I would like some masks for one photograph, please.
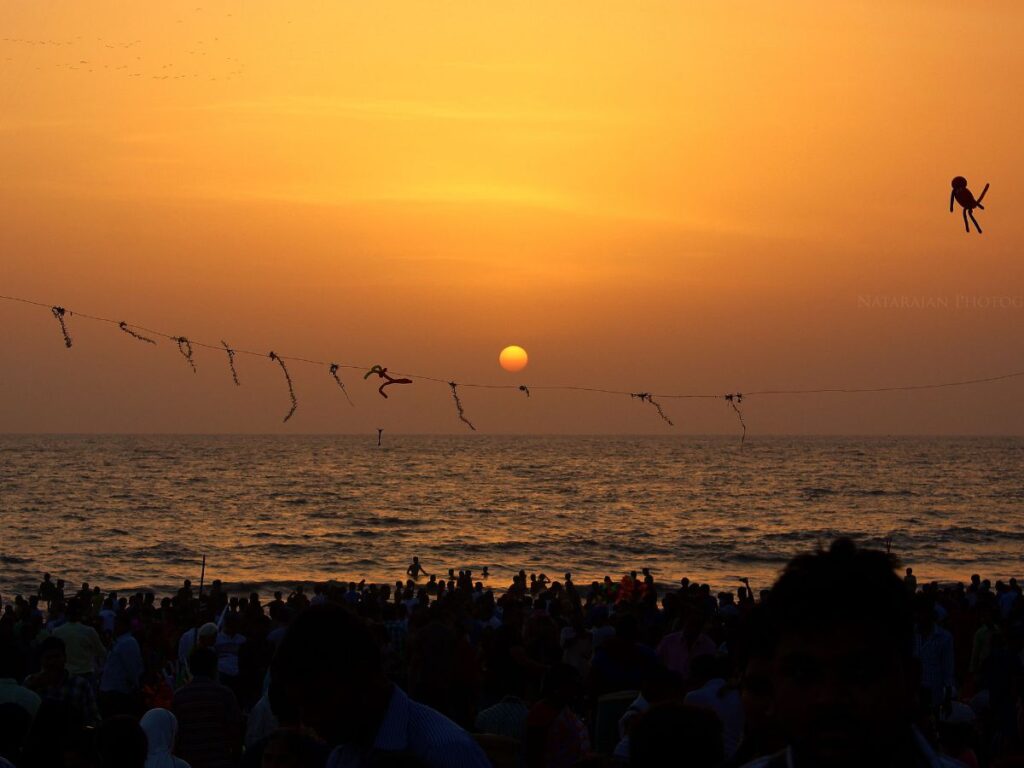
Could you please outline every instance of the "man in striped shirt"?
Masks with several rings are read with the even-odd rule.
[[[58,637],[51,636],[44,639],[39,646],[40,671],[26,678],[24,684],[28,688],[36,692],[44,700],[54,700],[67,704],[75,722],[84,726],[96,726],[100,718],[95,694],[89,680],[84,676],[71,674],[66,667],[66,651],[64,642]]]
[[[234,693],[228,688],[217,681],[217,653],[208,647],[198,646],[190,654],[189,663],[194,680],[174,693],[171,710],[177,719],[179,728],[176,754],[195,768],[234,768],[239,760],[238,746],[241,742],[242,715]]]

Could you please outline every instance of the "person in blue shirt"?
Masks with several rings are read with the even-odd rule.
[[[131,633],[130,620],[124,613],[117,615],[114,626],[115,640],[104,664],[99,687],[99,701],[100,711],[104,718],[120,715],[138,715],[140,708],[140,683],[144,668],[143,660],[139,644]]]
[[[405,756],[431,768],[486,768],[490,764],[482,750],[465,730],[435,710],[414,701],[384,675],[378,643],[363,620],[339,605],[316,606],[298,616],[285,633],[272,664],[269,697],[272,710],[283,721],[296,721],[312,729],[333,748],[327,768],[363,768],[393,756]]]

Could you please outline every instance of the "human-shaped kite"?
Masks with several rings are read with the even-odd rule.
[[[409,384],[413,383],[411,379],[405,378],[394,378],[387,373],[387,368],[379,365],[374,365],[364,376],[365,379],[374,374],[385,380],[378,389],[379,392],[385,399],[389,396],[383,390],[388,386],[394,384]]]
[[[969,234],[970,228],[968,216],[975,226],[979,235],[982,231],[973,213],[974,208],[984,209],[982,201],[989,188],[989,183],[986,184],[980,196],[976,200],[968,187],[966,178],[957,175],[951,182],[952,189],[950,201],[950,212],[954,211],[954,202],[958,202],[963,207],[963,218],[966,230]]]

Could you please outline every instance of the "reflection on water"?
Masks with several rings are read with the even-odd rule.
[[[1021,576],[1024,545],[1024,439],[954,439],[755,438],[742,449],[733,438],[657,437],[390,437],[382,448],[373,437],[129,436],[0,436],[0,591],[30,590],[44,569],[73,583],[87,580],[105,587],[152,587],[165,591],[185,577],[197,579],[201,555],[208,556],[208,577],[264,587],[300,579],[363,578],[392,581],[403,576],[408,559],[417,553],[432,571],[489,565],[494,583],[503,587],[517,568],[557,575],[572,569],[578,582],[647,565],[665,582],[687,575],[731,587],[742,574],[766,585],[790,555],[846,533],[879,545],[891,532],[895,551],[924,578],[965,578],[975,571],[996,577]]]

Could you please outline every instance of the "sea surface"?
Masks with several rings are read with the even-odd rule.
[[[1024,438],[754,438],[742,446],[732,437],[640,437],[386,436],[380,448],[375,436],[0,436],[0,594],[32,591],[45,570],[77,587],[84,581],[109,589],[148,588],[168,593],[187,577],[198,583],[202,556],[207,558],[206,579],[264,592],[314,580],[347,579],[391,582],[402,577],[411,556],[418,555],[431,572],[490,566],[492,586],[505,587],[518,568],[559,578],[569,569],[578,583],[647,566],[662,583],[684,577],[735,588],[739,576],[750,577],[756,588],[768,585],[788,558],[844,534],[881,548],[890,537],[892,550],[923,579],[966,580],[973,571],[992,578],[1024,577]]]

